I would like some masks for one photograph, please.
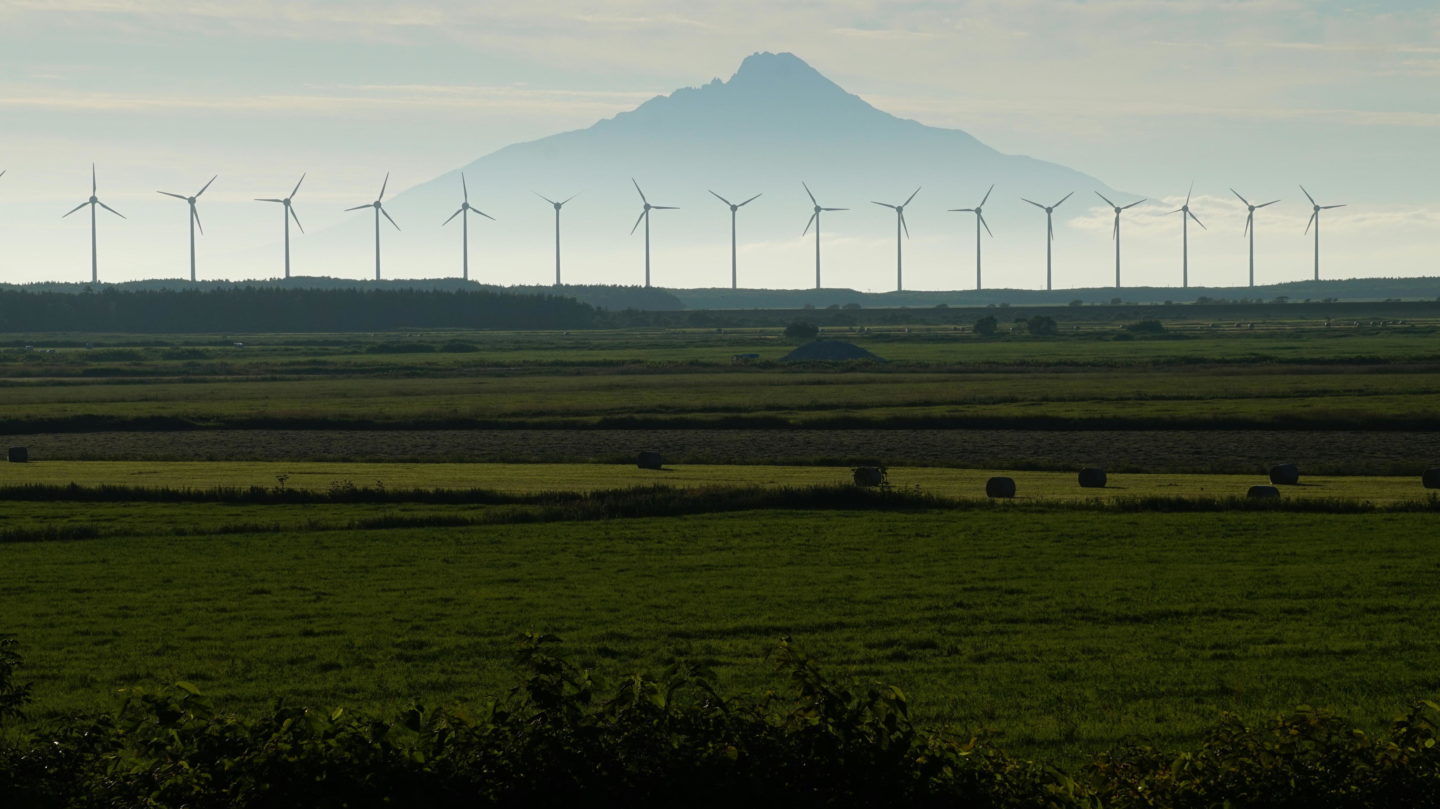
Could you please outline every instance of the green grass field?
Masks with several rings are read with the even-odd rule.
[[[136,683],[194,682],[235,710],[281,697],[312,703],[381,706],[472,700],[513,683],[507,655],[514,632],[557,632],[570,655],[611,675],[656,666],[676,654],[709,662],[727,683],[750,689],[770,682],[764,654],[777,637],[790,634],[834,673],[890,681],[910,692],[923,721],[995,733],[1019,750],[1066,758],[1142,735],[1165,742],[1186,739],[1226,710],[1257,716],[1317,703],[1374,726],[1440,687],[1440,620],[1431,602],[1440,580],[1430,514],[1388,514],[1009,512],[748,512],[676,518],[380,531],[297,530],[275,533],[180,537],[159,532],[184,521],[326,518],[384,511],[379,507],[165,507],[97,504],[97,517],[130,509],[131,537],[0,545],[0,587],[7,628],[22,639],[40,716],[104,706],[112,689]]]

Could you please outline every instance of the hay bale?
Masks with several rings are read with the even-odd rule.
[[[1079,486],[1086,488],[1104,488],[1107,484],[1107,477],[1106,473],[1103,469],[1095,468],[1085,468],[1080,471],[1078,477]]]
[[[888,481],[887,471],[886,467],[867,466],[853,468],[853,481],[856,486],[873,487],[885,485]]]
[[[24,447],[9,447],[7,455],[8,461],[12,463],[24,463],[29,461],[28,448]]]
[[[1440,489],[1440,467],[1427,469],[1422,476],[1422,483],[1425,489]]]
[[[655,451],[640,451],[637,456],[637,466],[642,469],[660,470],[663,466],[663,459],[660,453]]]
[[[1279,498],[1280,494],[1279,490],[1273,486],[1256,485],[1250,487],[1247,492],[1247,497],[1256,499]]]
[[[986,496],[992,498],[1013,498],[1016,493],[1016,485],[1014,479],[1007,477],[993,477],[988,479],[985,488]]]
[[[1294,464],[1279,464],[1271,467],[1269,471],[1269,478],[1272,484],[1279,485],[1297,485],[1299,482],[1299,474],[1298,467]]]

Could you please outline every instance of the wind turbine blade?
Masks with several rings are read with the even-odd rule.
[[[822,208],[821,211],[846,211],[851,209],[846,208],[836,207],[831,207],[829,208]]]
[[[492,221],[496,221],[495,218],[489,215],[484,212],[474,208],[471,208],[472,211]]]
[[[813,194],[806,183],[802,180],[802,185],[811,200],[813,205],[818,206],[818,202],[815,198]]]
[[[975,212],[978,210],[974,208],[969,208],[965,209],[946,209],[950,212]]]
[[[1299,185],[1299,187],[1312,204],[1313,205],[1317,204],[1314,199],[1304,187],[1303,185]]]
[[[191,206],[191,214],[199,231],[202,235],[204,234],[203,225],[198,215],[198,211],[195,206]]]
[[[982,199],[982,202],[976,207],[979,208],[984,206],[995,186],[992,184]]]
[[[195,195],[195,197],[198,198],[205,192],[216,179],[218,179],[218,175],[214,175]]]
[[[89,204],[89,201],[81,203],[62,216],[62,218],[65,218]]]
[[[1209,229],[1205,226],[1203,224],[1193,212],[1187,211],[1187,212],[1191,219],[1192,219],[1204,229],[1208,230]]]
[[[1253,222],[1253,211],[1247,215],[1244,231],[1243,231],[1242,235],[1248,235],[1252,226]]]
[[[1315,211],[1310,218],[1305,229],[1304,233],[1308,234],[1311,227],[1315,222],[1318,217],[1318,211]]]
[[[255,201],[263,201],[275,203],[279,203],[283,204],[285,200],[274,198],[255,198]]]
[[[1116,215],[1112,231],[1112,240],[1118,239],[1119,230],[1120,224],[1118,215]]]
[[[305,178],[307,173],[302,173],[302,176],[292,191],[290,197],[294,198],[293,197],[298,191]]]
[[[1047,215],[1047,235],[1049,240],[1053,242],[1053,220]]]
[[[881,205],[881,206],[893,209],[897,209],[897,206],[890,204],[881,202],[873,201],[872,200],[872,204]]]
[[[1269,206],[1277,203],[1281,200],[1273,200],[1256,206],[1257,209]]]
[[[0,170],[0,177],[3,177],[8,170]]]
[[[454,213],[443,222],[442,223],[442,227],[446,225],[451,221],[462,213],[465,209],[462,207],[457,209]]]
[[[399,231],[400,229],[398,225],[393,218],[389,214],[382,206],[379,210],[392,225]]]
[[[579,196],[581,192],[568,198],[559,204],[563,207],[564,204],[568,204],[568,202]]]
[[[303,234],[304,229],[292,206],[288,209],[291,217],[294,219],[295,223],[300,229]]]
[[[909,239],[910,235],[908,231],[908,226],[904,217],[903,212],[899,212],[898,216],[902,229],[907,239]]]
[[[633,177],[632,178],[632,183],[635,187],[638,193],[641,198],[643,203],[648,205],[648,201],[642,191]]]
[[[542,195],[537,192],[532,191],[535,195],[550,204],[555,205],[555,201],[548,198]]]
[[[757,194],[739,204],[738,203],[737,207],[742,207],[748,204],[763,194]]]
[[[110,212],[122,218],[128,218],[108,206],[101,202],[97,198],[96,204]]]
[[[707,189],[709,193],[710,193],[725,204],[730,205],[732,204],[725,198],[712,190]]]
[[[1232,188],[1231,189],[1232,193],[1240,199],[1245,205],[1249,205],[1248,201],[1245,198]]]
[[[468,203],[468,188],[465,176],[463,172],[461,173],[462,183],[462,187],[463,197],[464,201]]]
[[[1112,207],[1117,207],[1114,203],[1102,194],[1101,195],[1097,190],[1096,194],[1103,200]]]
[[[1171,211],[1167,213],[1167,215],[1175,213],[1184,212],[1186,208],[1182,208],[1180,209],[1176,209]]]
[[[1192,180],[1189,190],[1188,189],[1185,204],[1188,207],[1191,197],[1193,193],[1193,186],[1194,184]]]
[[[96,176],[96,172],[95,165],[92,161],[92,197],[98,193],[98,186]]]
[[[820,213],[814,212],[808,221],[804,231],[802,231],[802,236],[806,235],[811,226],[815,223]]]
[[[986,221],[983,216],[983,213],[978,210],[976,212],[982,225],[985,229],[987,233],[993,237],[993,232],[991,232]]]
[[[1071,196],[1075,193],[1073,192],[1068,193],[1058,201],[1055,204],[1052,208],[1058,207]]]
[[[157,191],[157,193],[179,199],[188,201],[188,198],[182,195],[170,192]]]
[[[670,210],[679,209],[678,206],[665,206],[651,205],[652,210]]]
[[[377,196],[377,201],[382,201],[387,187],[388,187],[388,181],[389,173],[388,171],[382,184],[382,188],[378,197]]]
[[[1347,204],[1335,204],[1337,205],[1321,206],[1321,210],[1325,210],[1343,207],[1347,207]]]
[[[901,206],[907,205],[911,202],[921,189],[921,187],[917,187],[917,188],[905,201]]]
[[[1131,203],[1125,206],[1121,206],[1121,209],[1124,210],[1134,207],[1146,201],[1147,200],[1143,199],[1138,201]]]
[[[352,211],[375,207],[371,204],[365,204],[363,205],[357,206],[350,208],[345,209],[345,211]]]
[[[1022,200],[1040,209],[1044,210],[1045,206],[1044,206],[1039,203],[1033,201],[1026,198],[1022,198]]]
[[[630,234],[633,235],[637,229],[642,220],[646,217],[648,211],[643,208],[639,216],[632,227]]]

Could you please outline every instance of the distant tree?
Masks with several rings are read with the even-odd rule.
[[[1166,332],[1166,329],[1160,321],[1151,319],[1129,324],[1122,327],[1129,334],[1145,335],[1162,334]]]
[[[794,340],[813,340],[819,335],[819,327],[811,323],[800,321],[795,321],[786,326],[783,333],[785,337]]]
[[[998,329],[998,324],[996,318],[992,315],[986,315],[976,321],[973,327],[975,333],[981,336],[988,337],[994,335]]]
[[[1055,320],[1049,316],[1041,315],[1037,315],[1026,321],[1026,326],[1030,334],[1038,336],[1053,336],[1059,333],[1058,326]]]

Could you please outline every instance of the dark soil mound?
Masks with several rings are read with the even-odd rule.
[[[801,346],[783,357],[781,361],[788,362],[827,361],[842,361],[865,360],[885,363],[885,360],[864,349],[847,342],[832,340],[817,340]]]

